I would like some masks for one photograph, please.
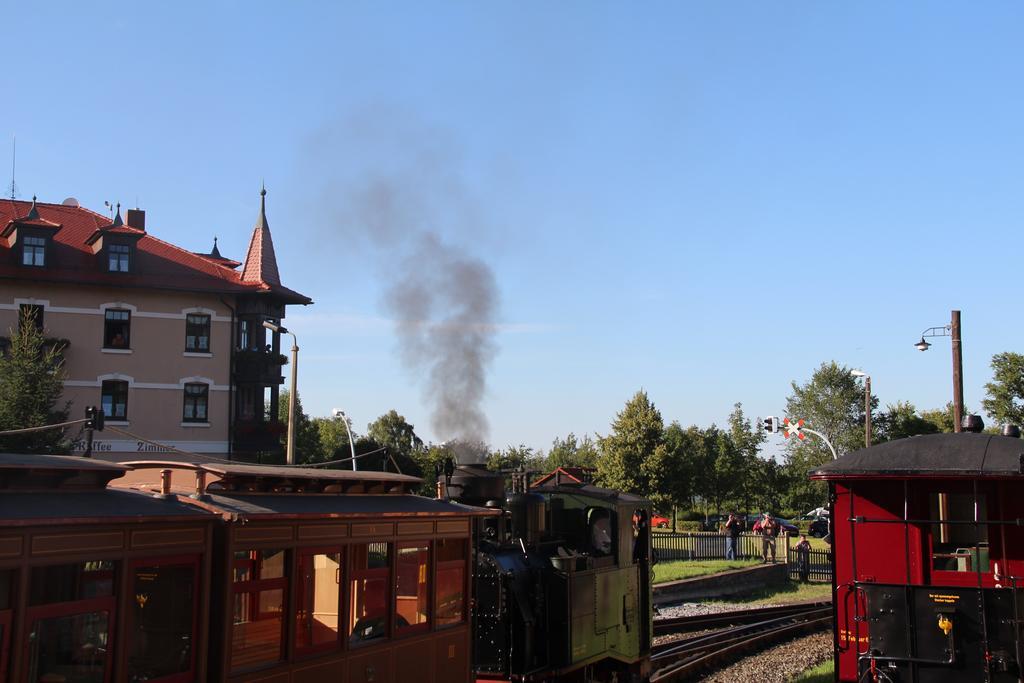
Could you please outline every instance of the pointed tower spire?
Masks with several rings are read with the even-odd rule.
[[[241,276],[242,282],[260,282],[270,285],[281,286],[276,258],[270,231],[265,212],[265,202],[266,190],[264,185],[260,191],[261,199],[260,212],[256,222],[245,258]]]
[[[215,235],[213,248],[209,256],[220,259],[222,257],[219,251],[217,243],[217,238]]]
[[[117,227],[123,225],[123,220],[120,213],[120,204],[119,201],[116,205],[116,214],[114,220],[113,218],[112,227]]]
[[[38,220],[40,217],[36,204],[37,197],[33,194],[32,203],[29,212],[26,218],[32,220]]]

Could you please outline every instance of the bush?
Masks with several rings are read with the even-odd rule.
[[[677,519],[689,522],[692,521],[698,522],[703,520],[703,514],[698,511],[692,510],[688,510],[686,511],[682,511],[677,514]]]
[[[676,530],[680,532],[696,532],[701,530],[701,522],[694,520],[685,520],[677,522]]]

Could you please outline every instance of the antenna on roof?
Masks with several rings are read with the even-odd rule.
[[[109,202],[110,201],[104,200],[104,204],[110,211],[111,216],[111,220],[113,220],[114,209],[114,205]]]
[[[10,197],[13,201],[17,194],[17,186],[15,180],[16,158],[16,136],[12,136],[12,179],[9,187]]]

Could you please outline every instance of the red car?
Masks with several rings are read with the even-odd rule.
[[[651,526],[659,528],[668,528],[672,522],[669,518],[656,513],[652,514],[651,521]]]

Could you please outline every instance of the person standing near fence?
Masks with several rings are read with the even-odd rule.
[[[781,528],[779,524],[770,514],[766,512],[761,519],[756,522],[752,530],[761,536],[762,540],[762,553],[763,563],[768,563],[770,554],[772,563],[776,563],[776,540]]]
[[[743,529],[743,523],[734,513],[730,513],[727,521],[725,525],[726,539],[726,550],[725,559],[729,560],[733,560],[737,559],[737,547],[738,539]]]
[[[800,541],[795,548],[797,555],[798,572],[799,578],[802,583],[808,583],[810,570],[810,556],[811,546],[805,534],[800,536]]]

